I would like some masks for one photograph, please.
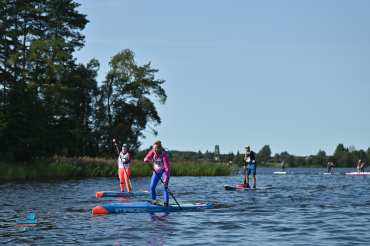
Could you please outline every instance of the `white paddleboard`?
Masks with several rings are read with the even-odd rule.
[[[364,172],[360,173],[356,172],[349,172],[351,173],[346,173],[346,175],[370,175],[370,172]]]
[[[320,173],[318,174],[331,175],[338,175],[343,173],[341,172],[337,172],[335,173]]]

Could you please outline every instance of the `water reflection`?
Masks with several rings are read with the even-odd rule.
[[[126,197],[118,197],[116,200],[120,203],[128,202],[130,200]]]
[[[160,216],[153,213],[149,213],[149,214],[151,220],[147,225],[152,228],[156,230],[149,232],[146,233],[147,239],[147,243],[145,244],[150,246],[155,245],[163,245],[165,242],[166,244],[165,237],[168,233],[169,232],[163,232],[164,228],[169,226],[167,222],[167,218],[169,215],[169,213],[164,213],[164,215],[160,215]]]
[[[161,223],[155,223],[158,222],[167,222],[167,218],[170,213],[164,213],[164,215],[159,216],[154,213],[149,213],[149,214],[151,218],[151,222],[154,223],[158,224],[160,226],[164,226],[164,227],[168,226],[168,225]]]

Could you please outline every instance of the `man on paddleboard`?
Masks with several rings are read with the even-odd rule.
[[[168,155],[164,150],[161,144],[161,141],[156,141],[153,146],[153,148],[147,155],[144,159],[144,162],[146,162],[150,159],[154,160],[153,161],[153,167],[156,173],[153,172],[150,189],[151,201],[152,205],[157,203],[156,197],[156,193],[155,189],[159,181],[159,179],[158,175],[162,178],[163,182],[164,200],[164,206],[168,206],[169,198],[169,194],[167,189],[166,186],[168,186],[170,175],[170,168]]]
[[[285,165],[285,161],[283,160],[281,163],[281,168],[282,168],[281,172],[284,172]]]
[[[128,148],[126,144],[123,144],[121,152],[118,147],[116,145],[116,141],[117,140],[113,139],[113,147],[118,155],[119,155],[118,160],[118,166],[119,170],[118,171],[120,182],[121,191],[124,192],[125,186],[125,182],[129,194],[130,192],[130,186],[128,180],[130,177],[130,163],[131,157],[129,153],[127,152]]]
[[[256,156],[254,152],[250,150],[250,146],[246,144],[245,148],[246,152],[244,160],[245,161],[244,168],[245,170],[246,168],[246,175],[245,182],[244,186],[247,188],[251,188],[249,185],[249,175],[252,174],[253,182],[253,187],[255,190],[256,186],[256,177],[255,179],[256,171]]]
[[[332,169],[333,171],[334,166],[333,162],[328,162],[327,166],[328,170],[328,173],[331,173]]]

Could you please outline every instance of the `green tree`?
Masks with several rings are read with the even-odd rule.
[[[2,90],[1,97],[1,109],[7,123],[7,130],[1,138],[0,145],[1,152],[11,153],[18,160],[29,160],[36,156],[52,156],[56,154],[65,154],[67,147],[71,148],[74,143],[71,139],[75,139],[76,120],[70,117],[68,95],[76,89],[69,86],[65,78],[70,78],[69,74],[74,62],[72,53],[84,46],[84,37],[80,32],[87,24],[86,15],[81,14],[76,10],[80,5],[70,0],[17,0],[15,1],[0,1],[0,78]]]
[[[197,158],[200,159],[205,157],[203,155],[200,149],[197,154]]]
[[[354,166],[354,165],[353,161],[349,152],[344,152],[341,156],[340,160],[339,161],[339,166],[342,167],[349,167]]]
[[[236,155],[235,155],[233,159],[233,163],[238,165],[242,165],[244,161],[244,155],[239,153],[239,150]]]
[[[312,165],[312,156],[310,156],[306,158],[306,166],[309,167]]]
[[[306,165],[306,159],[303,157],[297,157],[295,158],[294,159],[294,167],[305,167]]]
[[[256,156],[257,162],[265,161],[271,158],[270,155],[271,157],[271,150],[269,146],[270,145],[265,145],[257,154]]]
[[[110,155],[110,146],[112,138],[122,139],[124,143],[127,143],[131,149],[135,150],[139,148],[141,144],[138,138],[145,138],[143,131],[150,128],[152,135],[157,135],[157,131],[152,127],[159,125],[161,121],[153,101],[150,99],[153,97],[157,98],[160,104],[164,104],[167,98],[165,91],[161,86],[165,80],[156,80],[154,75],[159,71],[150,67],[150,62],[139,67],[134,60],[135,55],[131,50],[126,49],[113,56],[109,63],[110,69],[100,89],[100,94],[97,103],[97,115],[99,119],[96,126],[98,130],[105,138],[102,143],[103,149],[108,150]]]
[[[335,151],[333,155],[335,159],[335,160],[338,164],[340,160],[345,151],[346,151],[343,144],[338,144],[338,146],[337,146]]]

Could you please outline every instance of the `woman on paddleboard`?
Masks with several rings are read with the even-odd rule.
[[[159,179],[158,175],[162,178],[163,182],[164,202],[164,206],[168,206],[169,198],[169,194],[167,188],[166,190],[166,186],[168,186],[170,175],[170,168],[169,159],[167,154],[164,150],[162,146],[161,141],[156,141],[153,146],[153,148],[147,155],[144,159],[144,162],[148,162],[151,158],[153,162],[153,167],[156,173],[153,172],[150,189],[151,201],[152,205],[157,203],[156,197],[156,193],[155,189],[159,181]]]
[[[250,146],[246,144],[245,148],[246,152],[244,160],[245,161],[244,168],[246,171],[245,187],[247,188],[251,188],[249,185],[249,175],[252,174],[253,182],[253,187],[255,190],[256,186],[256,177],[255,179],[256,171],[256,156],[254,152],[250,150]]]
[[[357,173],[360,173],[361,172],[360,168],[361,170],[361,159],[359,159],[357,166]]]
[[[118,160],[118,171],[120,182],[121,191],[124,192],[125,186],[125,182],[129,194],[130,192],[130,186],[128,181],[130,177],[130,163],[131,157],[129,153],[128,152],[127,144],[123,144],[121,152],[118,147],[116,145],[116,141],[117,140],[113,139],[113,147],[118,155],[119,155]]]

